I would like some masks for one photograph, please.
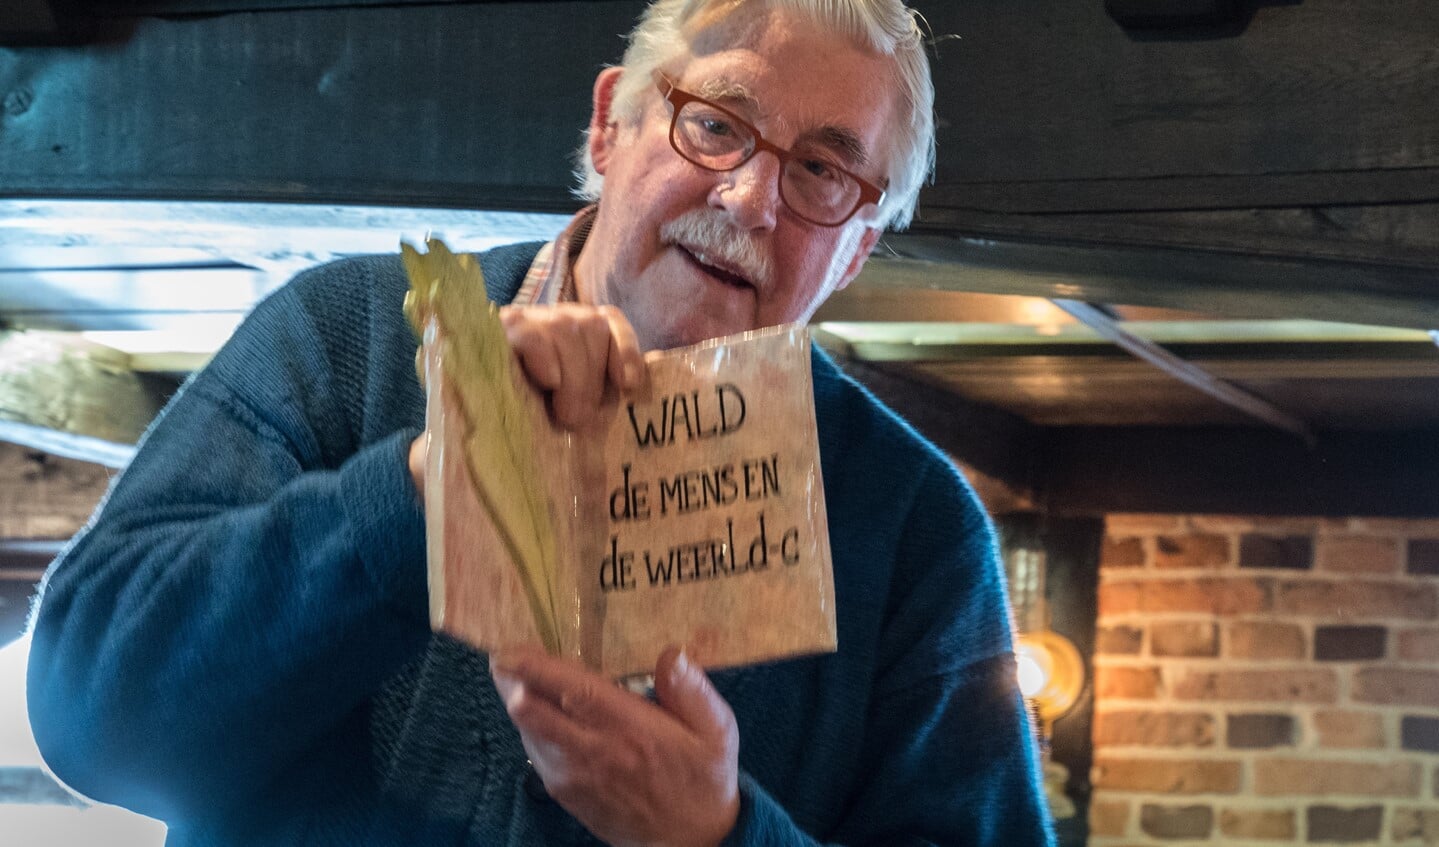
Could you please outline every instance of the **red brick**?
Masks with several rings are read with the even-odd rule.
[[[1160,535],[1155,540],[1154,567],[1160,568],[1214,569],[1226,566],[1232,562],[1232,546],[1229,537],[1223,535],[1205,534],[1189,534],[1185,535]]]
[[[1189,525],[1200,531],[1227,533],[1261,532],[1270,534],[1313,533],[1320,523],[1314,518],[1294,517],[1269,517],[1249,515],[1196,515],[1189,518]]]
[[[1152,655],[1167,657],[1213,657],[1218,655],[1218,638],[1217,627],[1214,623],[1191,622],[1176,622],[1172,623],[1154,623],[1150,625],[1150,649]]]
[[[1294,810],[1278,809],[1224,809],[1220,816],[1220,828],[1222,834],[1231,838],[1262,840],[1292,840],[1296,833],[1296,818]]]
[[[1191,672],[1173,685],[1173,696],[1179,700],[1292,702],[1317,703],[1332,703],[1337,699],[1338,685],[1336,674],[1331,670],[1226,670],[1207,672]]]
[[[1238,622],[1228,625],[1228,640],[1225,653],[1228,657],[1250,659],[1303,659],[1306,655],[1306,644],[1303,630],[1298,626],[1290,624],[1261,622]]]
[[[1108,616],[1141,611],[1141,593],[1142,583],[1127,581],[1124,582],[1102,582],[1098,590],[1098,614],[1101,620]]]
[[[1099,757],[1094,767],[1094,783],[1097,788],[1167,794],[1236,793],[1240,788],[1240,762],[1206,759],[1173,760],[1169,759],[1126,759]]]
[[[1274,569],[1306,571],[1312,569],[1314,556],[1312,535],[1289,535],[1277,536],[1269,534],[1246,533],[1240,537],[1239,544],[1238,566],[1243,569]]]
[[[1255,793],[1264,796],[1317,796],[1350,795],[1384,797],[1418,797],[1421,775],[1419,766],[1414,763],[1375,764],[1364,762],[1275,758],[1258,759],[1254,765]]]
[[[1203,713],[1187,712],[1159,712],[1140,710],[1100,711],[1094,715],[1093,742],[1095,746],[1131,745],[1154,747],[1205,747],[1213,745],[1215,738],[1215,722],[1212,716]]]
[[[1110,514],[1105,517],[1106,532],[1116,537],[1161,532],[1171,532],[1181,530],[1185,524],[1185,519],[1181,516],[1162,514]]]
[[[1099,591],[1099,616],[1132,612],[1162,613],[1167,612],[1187,612],[1228,615],[1264,612],[1271,607],[1272,586],[1270,579],[1240,578],[1212,578],[1124,581],[1101,584]]]
[[[1096,652],[1103,655],[1136,655],[1141,652],[1143,637],[1143,630],[1137,626],[1120,626],[1100,627],[1096,634]]]
[[[1319,746],[1337,749],[1380,749],[1386,746],[1383,715],[1369,712],[1328,710],[1315,711],[1313,720]]]
[[[1208,839],[1213,827],[1213,809],[1206,805],[1169,806],[1145,803],[1141,808],[1140,827],[1145,834],[1162,839]]]
[[[1439,534],[1439,520],[1431,518],[1399,518],[1353,517],[1347,520],[1347,528],[1352,531],[1376,534],[1418,536]]]
[[[1406,715],[1401,718],[1400,731],[1400,747],[1405,750],[1429,753],[1439,753],[1439,719],[1420,715]]]
[[[1364,661],[1382,659],[1385,654],[1388,637],[1388,629],[1380,626],[1321,626],[1314,628],[1314,657],[1316,661]]]
[[[1398,573],[1400,565],[1399,546],[1395,539],[1362,535],[1342,535],[1338,536],[1319,536],[1316,559],[1319,570],[1341,572],[1383,574]]]
[[[1119,699],[1152,699],[1156,697],[1161,683],[1160,669],[1153,667],[1119,667],[1101,666],[1096,668],[1096,697],[1102,700],[1114,698]]]
[[[1439,661],[1439,628],[1401,630],[1398,635],[1397,650],[1397,656],[1401,659],[1416,661]]]
[[[1391,836],[1394,841],[1402,843],[1415,842],[1425,845],[1439,845],[1439,808],[1423,808],[1399,807],[1394,810]]]
[[[1130,808],[1128,802],[1122,801],[1096,800],[1090,804],[1088,822],[1090,834],[1096,836],[1122,836],[1127,832]]]
[[[1356,702],[1406,705],[1430,708],[1439,703],[1439,671],[1384,668],[1365,668],[1355,672],[1352,697]]]
[[[1439,610],[1434,586],[1414,583],[1346,580],[1340,581],[1305,580],[1301,581],[1283,581],[1278,584],[1274,607],[1277,612],[1322,617],[1338,621],[1369,618],[1403,618],[1425,620],[1434,619]]]
[[[1120,568],[1139,568],[1145,565],[1146,559],[1143,540],[1139,538],[1114,538],[1106,537],[1102,543],[1100,565],[1101,569]]]
[[[1383,806],[1375,805],[1355,808],[1324,805],[1313,805],[1306,809],[1306,825],[1308,841],[1337,843],[1376,842],[1382,832]]]
[[[1260,713],[1240,714],[1230,713],[1226,719],[1225,744],[1232,749],[1264,749],[1296,745],[1295,721],[1293,715]]]
[[[1415,538],[1408,541],[1406,552],[1406,573],[1424,576],[1439,575],[1439,539],[1433,539]]]

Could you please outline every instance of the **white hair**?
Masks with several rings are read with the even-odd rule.
[[[920,188],[933,171],[935,152],[933,106],[934,92],[919,15],[900,0],[656,0],[645,11],[631,36],[621,64],[624,72],[615,89],[613,116],[632,121],[639,119],[647,91],[653,87],[651,71],[688,53],[693,36],[723,21],[743,7],[760,4],[796,12],[828,30],[892,59],[902,109],[891,142],[887,194],[880,210],[879,225],[902,229],[908,225],[916,208]],[[580,147],[577,194],[588,200],[599,200],[604,178],[595,169],[586,143]]]

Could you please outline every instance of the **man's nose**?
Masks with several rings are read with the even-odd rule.
[[[718,174],[721,178],[711,193],[711,204],[727,211],[737,226],[746,230],[769,230],[774,228],[781,199],[779,192],[780,164],[777,157],[767,152],[760,152],[737,168]]]

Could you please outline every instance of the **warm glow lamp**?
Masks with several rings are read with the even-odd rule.
[[[1017,680],[1021,693],[1032,710],[1044,763],[1045,794],[1055,819],[1075,816],[1077,810],[1064,791],[1069,770],[1049,758],[1049,743],[1054,722],[1075,707],[1084,689],[1085,671],[1083,659],[1072,642],[1051,629],[1046,594],[1047,553],[1039,527],[1039,515],[1008,515],[999,521],[1004,540],[1004,561],[1016,633],[1015,653]]]
[[[1064,715],[1074,706],[1083,690],[1084,678],[1084,665],[1078,650],[1067,638],[1051,630],[1034,631],[1017,635],[1016,654],[1020,690],[1026,699],[1033,702],[1044,729],[1056,719]]]

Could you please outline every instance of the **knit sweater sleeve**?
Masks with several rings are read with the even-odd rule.
[[[931,460],[914,492],[901,536],[864,736],[861,775],[842,822],[826,835],[834,845],[1044,847],[1054,842],[1040,784],[1032,731],[1017,689],[1002,574],[998,566],[993,531],[969,488],[947,462]],[[774,847],[818,844],[754,778],[741,779],[742,815],[725,847]]]
[[[62,780],[86,795],[164,819],[197,819],[242,806],[363,705],[368,697],[426,642],[423,521],[405,458],[416,428],[365,438],[350,422],[380,404],[357,400],[364,374],[337,372],[332,348],[350,340],[337,328],[367,322],[374,307],[362,285],[333,285],[322,270],[302,276],[263,302],[208,367],[189,382],[157,421],[92,522],[48,573],[35,625],[28,691],[32,724],[47,763]],[[321,294],[344,304],[322,321],[315,308]]]

